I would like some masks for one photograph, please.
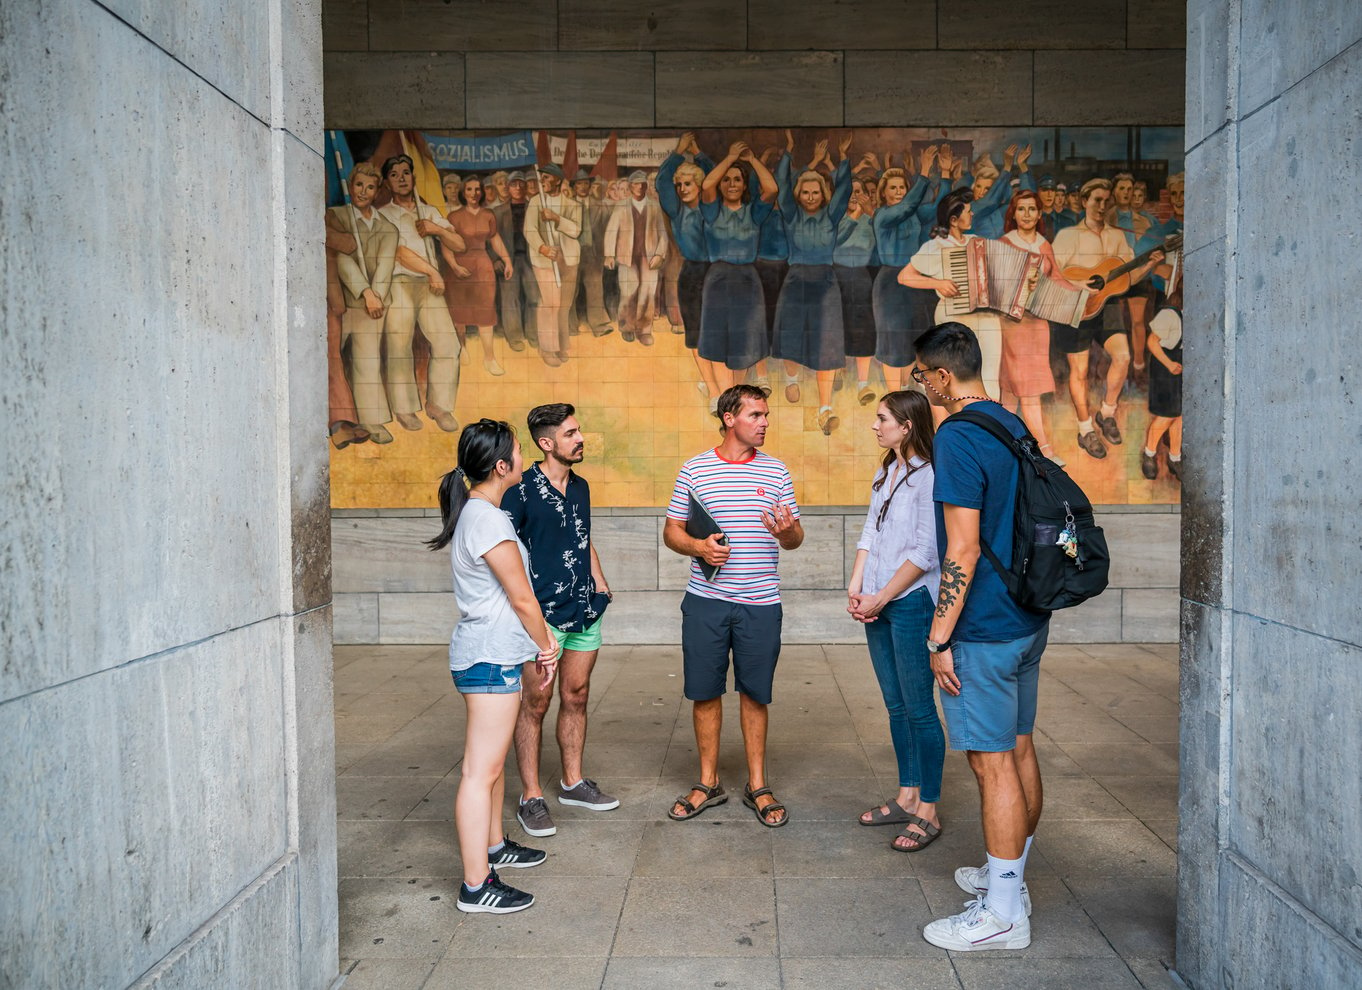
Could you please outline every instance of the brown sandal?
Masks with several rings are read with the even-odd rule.
[[[863,826],[876,826],[906,823],[910,822],[913,816],[905,810],[894,799],[890,799],[883,804],[892,810],[886,813],[881,811],[881,806],[876,806],[867,812],[872,818],[868,821],[864,820],[863,816],[858,816],[857,821]]]
[[[920,851],[928,846],[942,834],[942,829],[915,815],[907,815],[908,824],[916,826],[922,830],[921,834],[910,832],[906,827],[890,844],[890,848],[895,851],[909,853]],[[897,844],[897,838],[905,838],[915,842],[916,846],[906,847]]]
[[[678,797],[668,811],[668,817],[677,821],[684,821],[697,817],[706,809],[712,806],[720,805],[727,802],[728,796],[719,783],[711,787],[705,785],[701,782],[696,782],[691,789],[705,794],[706,798],[697,805],[692,805],[689,799],[689,792]],[[685,808],[685,813],[679,815],[675,813],[674,809],[677,804]]]
[[[788,812],[784,805],[774,801],[764,807],[759,807],[756,802],[756,798],[766,795],[772,795],[771,787],[763,787],[754,791],[750,789],[750,783],[744,786],[743,803],[753,810],[758,820],[765,826],[769,828],[776,828],[784,826],[789,820]],[[773,821],[767,816],[777,811],[786,812],[779,820]]]

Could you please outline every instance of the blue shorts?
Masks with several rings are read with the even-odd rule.
[[[1004,752],[1015,749],[1017,736],[1032,734],[1036,715],[1040,659],[1047,645],[1048,622],[1032,636],[1005,642],[957,642],[952,644],[954,670],[960,685],[960,695],[953,696],[943,690],[939,692],[951,749],[961,751]]]
[[[509,694],[518,693],[521,689],[521,664],[503,665],[487,662],[479,662],[468,668],[451,672],[457,690],[463,694]]]

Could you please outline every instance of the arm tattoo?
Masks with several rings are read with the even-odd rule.
[[[938,618],[944,618],[958,599],[962,599],[967,589],[969,582],[963,568],[956,562],[948,558],[943,561],[938,602],[935,614]]]

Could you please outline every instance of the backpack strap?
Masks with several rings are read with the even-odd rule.
[[[1019,471],[1025,468],[1025,459],[1018,447],[1017,441],[1024,438],[1030,438],[1029,431],[1020,438],[1012,435],[1000,421],[990,415],[966,408],[947,418],[942,424],[956,420],[978,426],[1000,441],[1019,462]],[[1009,593],[1014,593],[1014,584],[1010,570],[980,535],[980,548],[1003,582]],[[1022,481],[1019,475],[1018,484]]]

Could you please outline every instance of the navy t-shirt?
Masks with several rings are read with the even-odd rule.
[[[942,503],[980,510],[980,537],[1005,564],[1012,559],[1012,537],[1019,464],[1013,453],[983,428],[966,422],[946,420],[935,436],[933,462],[935,471],[934,498],[940,555],[945,560],[948,545]],[[1049,619],[1023,609],[1012,599],[993,565],[981,554],[962,610],[951,639],[967,642],[1003,642],[1034,635]],[[1017,437],[1027,432],[1023,421],[993,401],[971,403],[969,408],[994,416]]]

